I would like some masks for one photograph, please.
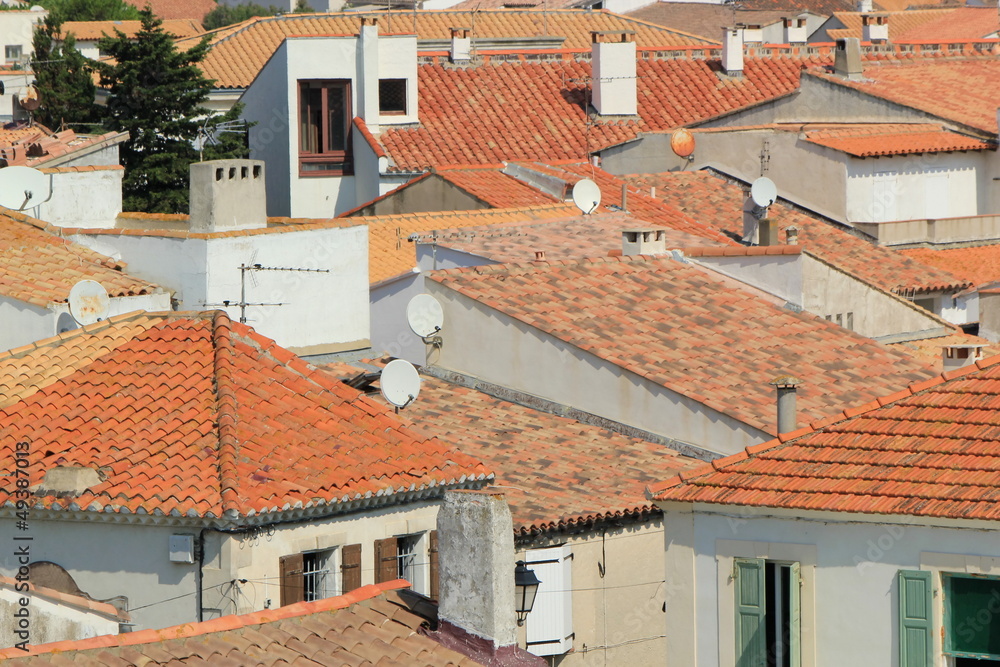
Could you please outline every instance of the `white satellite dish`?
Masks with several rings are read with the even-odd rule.
[[[441,331],[443,326],[444,316],[442,306],[434,296],[427,294],[418,294],[409,301],[406,310],[406,314],[408,325],[414,333],[422,338],[427,338]]]
[[[90,280],[82,280],[74,285],[70,292],[69,299],[70,313],[79,325],[92,324],[107,318],[110,310],[110,298],[106,290],[100,283]]]
[[[572,198],[575,205],[586,215],[588,215],[598,208],[601,200],[601,192],[599,187],[593,180],[587,179],[583,179],[575,184],[572,191]]]
[[[395,359],[387,364],[381,373],[379,385],[382,396],[390,403],[398,408],[407,407],[419,394],[421,380],[415,367],[410,363],[401,359]]]
[[[13,210],[21,211],[30,206],[35,206],[51,198],[50,178],[38,170],[24,166],[11,166],[0,169],[0,205]]]
[[[751,197],[756,205],[763,208],[767,208],[776,201],[777,195],[777,190],[773,181],[766,177],[760,177],[754,181],[751,187]]]

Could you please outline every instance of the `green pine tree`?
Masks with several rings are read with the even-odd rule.
[[[39,4],[49,11],[51,17],[55,18],[58,22],[73,21],[139,20],[140,16],[138,9],[121,0],[39,0],[31,4]]]
[[[148,8],[141,11],[142,29],[132,40],[120,32],[100,41],[100,47],[112,60],[98,64],[102,86],[109,91],[105,121],[106,129],[117,131],[128,131],[131,138],[121,146],[121,162],[125,169],[123,188],[124,210],[163,213],[182,213],[188,210],[188,166],[200,158],[195,143],[203,129],[214,136],[218,125],[238,120],[241,108],[236,106],[226,114],[209,118],[210,112],[203,107],[213,83],[204,77],[198,66],[207,53],[207,38],[187,51],[178,52],[172,39],[162,30],[162,23]],[[247,151],[240,134],[224,133],[205,149],[204,159],[246,157]]]
[[[75,39],[72,34],[61,36],[61,21],[50,16],[34,30],[32,68],[35,75],[35,82],[40,94],[41,106],[34,114],[34,119],[48,127],[57,130],[65,126],[82,133],[92,131],[98,122],[91,62],[75,49]]]

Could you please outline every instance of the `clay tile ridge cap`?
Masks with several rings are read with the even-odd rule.
[[[759,444],[746,447],[744,451],[714,460],[707,464],[671,477],[662,482],[646,486],[645,491],[646,498],[653,501],[662,500],[665,493],[674,487],[689,484],[723,469],[730,465],[752,458],[759,454],[785,445],[807,435],[821,431],[835,424],[935,388],[946,382],[973,372],[991,367],[1000,363],[1000,353],[962,368],[946,372],[922,382],[914,383],[904,389],[869,402],[859,408],[848,408],[839,414],[825,419],[816,421],[807,426]]]
[[[222,631],[304,616],[310,614],[346,608],[392,591],[408,588],[410,584],[406,580],[397,579],[392,581],[362,587],[343,595],[310,602],[302,602],[282,607],[239,615],[233,615],[196,623],[188,623],[160,629],[153,629],[115,635],[109,635],[74,641],[63,641],[38,645],[29,645],[27,652],[15,647],[0,650],[0,660],[57,652],[62,653],[68,651],[141,645],[175,639],[185,639]]]

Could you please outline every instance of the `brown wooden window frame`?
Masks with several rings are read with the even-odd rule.
[[[306,178],[353,175],[353,164],[351,132],[353,123],[351,88],[351,80],[298,80],[298,106],[296,110],[298,121],[299,176]],[[329,91],[335,89],[343,90],[344,149],[332,149],[328,147],[331,130],[330,123],[330,105],[331,95]],[[315,142],[317,150],[307,150],[304,146],[306,142],[306,127],[313,125],[310,117],[314,111],[319,111],[319,123]],[[306,90],[321,90],[318,109],[305,99]]]

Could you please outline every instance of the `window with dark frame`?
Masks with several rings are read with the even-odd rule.
[[[407,111],[406,98],[406,79],[380,79],[379,84],[379,108],[380,114],[387,115],[405,115]]]
[[[22,45],[5,45],[5,57],[6,61],[17,61],[21,59],[22,53]]]
[[[299,176],[319,176],[348,175],[353,173],[350,137],[351,109],[350,82],[345,80],[311,80],[299,82]]]
[[[953,656],[956,667],[985,667],[1000,664],[1000,578],[984,576],[957,574],[946,574],[943,578],[945,613],[945,639],[946,655]]]

